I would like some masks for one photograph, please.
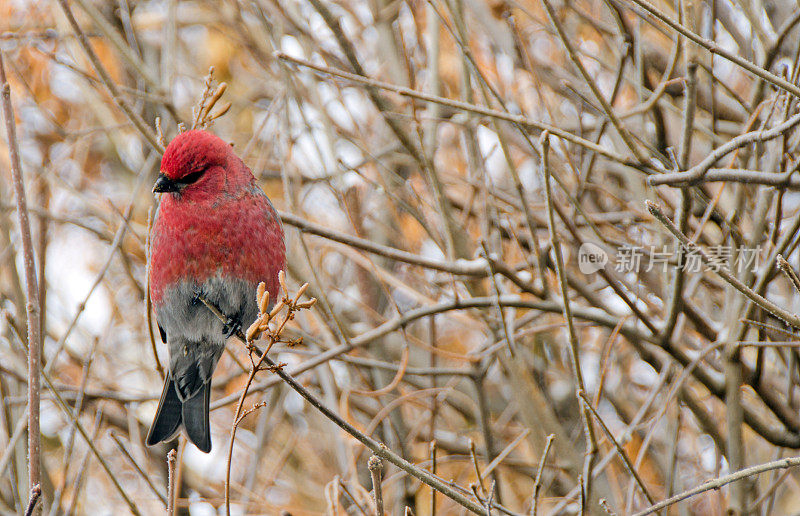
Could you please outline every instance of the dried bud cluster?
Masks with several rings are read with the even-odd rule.
[[[227,84],[223,82],[214,88],[213,83],[213,76],[214,68],[211,67],[205,81],[205,88],[201,99],[197,106],[193,109],[193,120],[192,129],[200,128],[205,129],[209,127],[217,119],[224,115],[231,108],[231,103],[223,104],[221,108],[215,113],[211,114],[211,109],[215,106],[227,89]]]
[[[294,317],[295,312],[313,307],[316,302],[316,298],[300,301],[308,287],[308,283],[303,284],[298,290],[294,297],[290,299],[288,288],[285,281],[285,275],[282,270],[279,275],[279,281],[281,290],[284,294],[273,307],[269,308],[270,296],[263,281],[258,285],[256,299],[259,310],[259,314],[256,319],[245,332],[247,342],[250,343],[260,338],[263,333],[267,332],[272,343],[279,341],[285,324]],[[274,330],[270,328],[270,324],[285,309],[285,317]],[[302,340],[299,339],[287,342],[291,345],[297,345]]]

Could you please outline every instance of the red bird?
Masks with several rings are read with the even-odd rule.
[[[239,329],[250,325],[257,317],[256,288],[262,280],[275,300],[279,289],[278,274],[285,266],[285,247],[282,225],[275,210],[246,165],[221,138],[204,131],[193,130],[177,135],[166,148],[153,191],[163,193],[153,227],[150,248],[150,293],[162,341],[169,345],[170,364],[157,412],[147,437],[147,445],[153,445],[172,438],[183,425],[189,439],[203,452],[210,452],[209,405],[212,374],[223,351],[226,339]],[[225,324],[199,300],[201,294],[227,316]]]

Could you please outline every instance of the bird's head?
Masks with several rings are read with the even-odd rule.
[[[211,133],[201,130],[190,130],[177,135],[168,145],[163,155],[159,175],[153,189],[157,193],[181,193],[188,188],[202,188],[204,184],[212,180],[212,176],[223,176],[230,157],[233,153],[229,144]]]

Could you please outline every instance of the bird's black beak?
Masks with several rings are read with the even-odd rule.
[[[154,194],[155,193],[178,192],[180,188],[178,184],[165,175],[160,173],[154,185],[153,190]]]

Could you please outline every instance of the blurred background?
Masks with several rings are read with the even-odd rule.
[[[228,84],[219,105],[231,106],[209,129],[233,145],[281,213],[286,231],[290,290],[306,282],[318,305],[298,314],[285,333],[302,344],[276,346],[270,354],[340,416],[422,469],[431,470],[495,514],[632,513],[719,475],[795,454],[800,445],[798,340],[790,327],[752,303],[694,256],[679,252],[675,239],[644,207],[647,199],[737,278],[790,313],[800,307],[793,282],[775,266],[778,253],[796,269],[800,236],[797,132],[798,8],[792,1],[730,1],[553,0],[183,1],[14,0],[0,3],[0,44],[13,98],[39,278],[44,376],[41,412],[43,514],[157,514],[166,510],[168,448],[177,448],[177,512],[195,515],[224,514],[224,482],[233,413],[251,367],[244,345],[232,338],[215,375],[211,417],[213,450],[207,456],[181,440],[151,449],[142,444],[160,393],[167,348],[153,339],[146,314],[146,244],[160,157],[156,117],[166,142],[191,122],[206,85]],[[231,459],[231,514],[375,514],[366,448],[329,421],[268,370],[258,373],[243,407],[266,403],[240,422]],[[21,514],[28,503],[25,278],[5,134],[0,157],[0,505],[0,514]],[[789,514],[800,502],[797,470],[769,471],[674,504],[661,514]],[[385,462],[382,489],[388,514],[461,514],[465,508]],[[542,173],[553,175],[547,197]]]

